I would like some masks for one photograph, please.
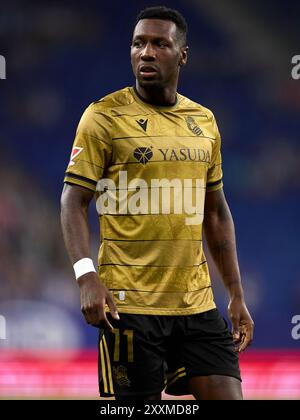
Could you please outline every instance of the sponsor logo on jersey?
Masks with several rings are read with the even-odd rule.
[[[153,153],[150,147],[140,147],[135,149],[133,154],[134,156],[140,163],[145,164],[153,157]]]
[[[159,148],[158,150],[161,154],[163,158],[163,160],[168,161],[194,161],[210,163],[211,159],[210,153],[209,150],[208,150],[197,148],[189,149],[191,148],[169,149],[170,148],[165,149]]]
[[[210,163],[211,159],[210,151],[205,149],[199,148],[185,148],[175,149],[167,148],[163,149],[158,147],[158,152],[160,153],[159,158],[163,158],[164,161],[190,161]],[[153,147],[139,147],[134,150],[133,155],[138,161],[144,165],[153,157]]]
[[[147,128],[147,126],[148,120],[140,119],[141,120],[136,120],[136,121],[142,129],[146,132]]]
[[[193,117],[189,116],[185,118],[187,125],[187,126],[191,132],[192,132],[197,136],[203,136],[203,134],[202,129],[198,126]]]
[[[71,154],[69,165],[70,166],[75,165],[74,159],[82,152],[83,148],[81,147],[73,147]]]

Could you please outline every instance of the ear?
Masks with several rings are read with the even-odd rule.
[[[181,51],[179,63],[179,66],[183,66],[187,63],[188,53],[189,47],[187,46],[183,47],[182,46]]]

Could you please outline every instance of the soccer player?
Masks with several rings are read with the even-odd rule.
[[[99,326],[99,384],[101,396],[132,401],[160,400],[162,390],[171,395],[191,394],[197,399],[242,399],[238,354],[250,344],[253,334],[253,322],[245,304],[237,258],[233,220],[223,192],[220,145],[221,139],[214,116],[210,110],[176,92],[180,70],[187,62],[188,50],[186,41],[187,27],[185,20],[179,12],[161,6],[144,9],[139,15],[134,29],[131,50],[131,63],[136,80],[135,85],[115,92],[91,104],[84,113],[78,127],[69,165],[66,172],[61,202],[61,219],[64,238],[80,289],[82,311],[88,324]],[[219,270],[229,295],[228,313],[232,323],[232,333],[215,306],[208,268],[202,245],[202,226],[212,256]],[[89,241],[88,208],[94,197],[100,220],[100,248],[97,274],[92,262]]]

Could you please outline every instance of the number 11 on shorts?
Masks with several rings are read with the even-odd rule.
[[[125,338],[124,336],[128,337],[127,338],[127,348],[128,362],[133,362],[133,330],[124,330],[120,335],[120,331],[119,329],[115,329],[111,332],[115,335],[114,356],[114,362],[119,362],[120,360],[120,339],[124,340]]]

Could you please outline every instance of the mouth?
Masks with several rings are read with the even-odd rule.
[[[157,73],[157,69],[153,66],[147,65],[143,65],[139,67],[139,72],[141,76],[146,77],[152,77],[156,75]]]

